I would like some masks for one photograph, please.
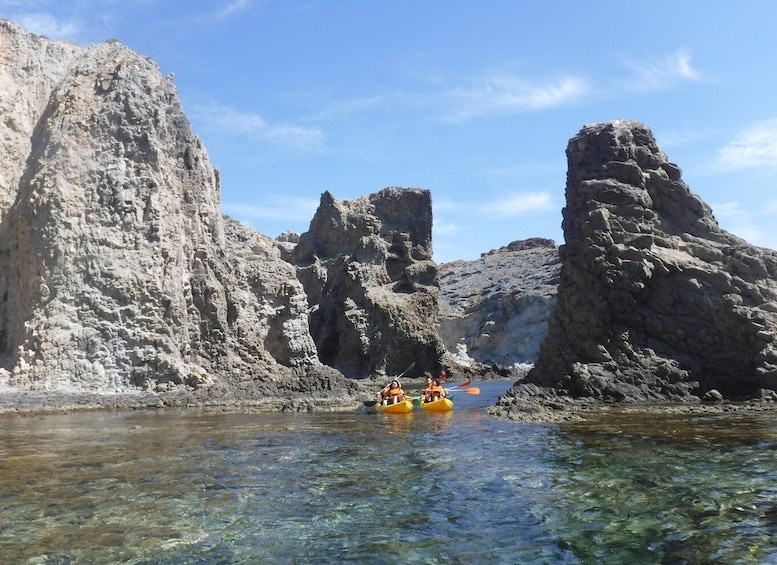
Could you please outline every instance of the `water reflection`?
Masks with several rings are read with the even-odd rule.
[[[375,414],[209,414],[163,412],[79,414],[3,420],[0,430],[0,556],[8,563],[407,563],[763,563],[777,560],[777,545],[773,542],[777,520],[777,426],[771,416],[661,417],[607,414],[593,422],[558,425],[522,424],[494,419],[478,407],[458,408],[451,413]]]

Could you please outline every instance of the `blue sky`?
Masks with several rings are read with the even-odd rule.
[[[469,259],[518,239],[544,236],[562,244],[561,215],[564,199],[567,143],[585,124],[616,119],[639,120],[649,126],[669,158],[683,169],[685,182],[711,206],[722,227],[757,245],[777,248],[774,216],[777,211],[777,1],[656,1],[327,0],[0,0],[0,16],[52,39],[67,39],[82,46],[115,38],[157,62],[164,74],[173,73],[187,115],[222,176],[222,211],[273,238],[284,231],[306,232],[322,191],[329,190],[337,199],[354,199],[389,186],[422,187],[433,192],[435,260]]]

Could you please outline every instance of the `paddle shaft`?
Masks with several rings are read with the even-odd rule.
[[[415,366],[415,361],[413,361],[403,372],[398,375],[395,379],[399,379],[400,378],[409,371]],[[371,400],[367,401],[363,401],[363,404],[368,407],[371,407],[376,405],[378,401],[376,400]]]

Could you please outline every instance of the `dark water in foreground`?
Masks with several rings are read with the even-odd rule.
[[[508,384],[484,383],[481,396],[458,394],[456,410],[448,415],[417,412],[409,416],[359,413],[337,414],[215,414],[158,412],[101,413],[0,419],[0,563],[123,563],[166,564],[213,563],[641,563],[777,563],[777,417],[771,415],[603,417],[594,423],[563,425],[524,424],[490,418],[483,410]]]

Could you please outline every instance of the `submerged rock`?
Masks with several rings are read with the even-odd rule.
[[[753,246],[720,228],[709,207],[682,181],[680,168],[669,161],[646,126],[636,122],[618,121],[587,126],[568,143],[568,172],[563,223],[565,243],[559,248],[562,266],[556,307],[549,320],[549,334],[525,383],[516,385],[498,404],[508,410],[523,398],[537,397],[536,385],[545,390],[546,399],[557,398],[627,402],[695,401],[714,389],[726,399],[751,398],[764,389],[777,389],[777,252]]]

